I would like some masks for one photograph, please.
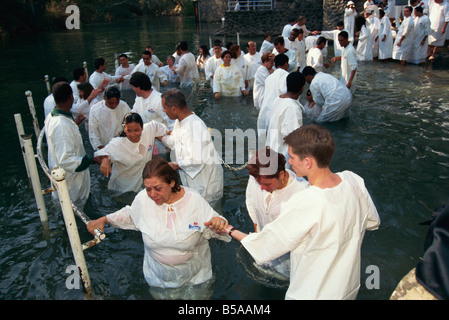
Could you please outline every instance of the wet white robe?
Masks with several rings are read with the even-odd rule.
[[[125,101],[121,100],[116,108],[112,109],[106,106],[104,99],[92,106],[89,115],[89,139],[94,151],[98,149],[99,146],[106,146],[111,139],[119,135],[123,131],[122,122],[125,115],[132,111]]]
[[[247,70],[248,90],[252,90],[254,88],[255,74],[258,69],[261,65],[262,64],[261,57],[262,55],[258,52],[256,52],[253,56],[249,53],[245,54],[244,57],[245,60],[247,65]]]
[[[266,78],[270,75],[270,73],[266,67],[262,65],[257,69],[257,70],[254,77],[253,98],[254,103],[254,107],[258,110],[260,110],[263,100],[265,88],[265,82]]]
[[[379,49],[379,39],[376,40],[379,34],[380,24],[381,24],[379,19],[378,18],[371,15],[369,19],[366,19],[366,24],[369,30],[373,40],[373,44],[372,48],[373,52],[373,57],[378,57]]]
[[[236,64],[230,63],[232,64],[226,68],[223,64],[217,68],[214,75],[213,88],[213,93],[220,93],[221,96],[239,96],[242,94],[242,90],[245,89],[245,76],[241,72],[240,68]]]
[[[319,72],[314,77],[310,85],[310,89],[315,103],[322,108],[321,115],[317,118],[317,122],[336,121],[348,116],[352,102],[352,95],[349,89],[339,80],[330,74]]]
[[[196,64],[196,60],[194,55],[190,52],[181,55],[181,57],[179,60],[179,64],[176,71],[179,76],[180,80],[180,86],[193,86],[195,82],[199,79],[199,75],[198,68]]]
[[[349,80],[352,71],[357,69],[358,67],[356,53],[354,46],[350,42],[347,47],[342,49],[341,64],[341,71],[340,80],[345,86]],[[353,95],[356,89],[357,83],[357,71],[352,81],[350,90]]]
[[[334,56],[336,57],[340,57],[341,55],[342,47],[339,42],[338,40],[338,36],[341,31],[347,31],[349,35],[349,33],[346,29],[339,31],[341,30],[336,29],[336,30],[327,31],[323,31],[321,32],[321,36],[325,37],[326,39],[334,41],[333,42],[334,52]]]
[[[431,23],[430,28],[430,34],[428,39],[429,45],[436,46],[443,46],[447,37],[449,25],[446,27],[445,34],[440,34],[446,22],[449,22],[449,3],[446,1],[440,4],[435,3],[433,0],[429,0],[429,18]]]
[[[349,41],[352,42],[354,41],[354,32],[355,22],[355,18],[357,15],[357,14],[356,10],[353,10],[349,8],[346,8],[344,14],[344,29],[348,31],[349,37]]]
[[[403,20],[396,36],[393,48],[392,58],[396,60],[407,60],[411,55],[411,51],[413,48],[413,44],[414,38],[413,40],[414,21],[412,17],[408,17]],[[400,46],[397,45],[398,41],[405,35],[405,37]]]
[[[291,266],[290,283],[285,299],[314,300],[327,299],[331,300],[350,299],[356,299],[360,285],[360,275],[361,263],[360,252],[365,230],[376,230],[381,222],[375,206],[365,186],[362,178],[348,170],[337,174],[341,177],[342,181],[337,187],[322,189],[312,186],[290,198],[281,207],[281,212],[279,217],[268,225],[259,233],[252,233],[245,237],[241,242],[259,265],[290,252]]]
[[[316,72],[320,72],[324,71],[324,62],[322,52],[319,48],[313,47],[315,48],[310,49],[307,55],[306,63],[308,67],[309,66],[314,68]]]
[[[360,31],[359,38],[356,51],[357,55],[357,60],[360,61],[373,61],[373,52],[372,48],[373,44],[373,39],[371,34],[368,28],[364,25],[363,25]]]
[[[152,84],[152,88],[160,92],[160,84],[165,81],[167,81],[167,79],[165,75],[155,63],[152,63],[148,66],[143,63],[140,63],[135,67],[130,75],[124,77],[125,80],[130,79],[133,73],[138,72],[142,72],[148,75]]]
[[[150,95],[146,99],[142,97],[136,97],[135,102],[131,111],[137,113],[141,116],[144,123],[154,120],[164,124],[171,130],[174,124],[174,121],[169,119],[165,112],[163,110],[161,98],[161,93],[153,89]]]
[[[294,50],[289,50],[283,53],[289,58],[288,63],[289,65],[288,72],[292,72],[297,70],[297,62],[296,55]],[[278,55],[279,54],[277,50],[275,49],[273,49],[272,53],[276,55]]]
[[[223,60],[220,57],[218,58],[214,55],[208,59],[205,66],[205,78],[210,81],[210,85],[213,89],[213,77],[217,68],[223,64]]]
[[[414,36],[412,51],[410,57],[408,61],[412,63],[417,64],[424,62],[427,56],[428,46],[428,39],[424,40],[424,45],[420,45],[424,38],[430,34],[430,21],[428,16],[424,15],[421,17],[414,17]]]
[[[195,285],[203,283],[212,278],[212,270],[210,249],[207,239],[213,237],[229,242],[231,237],[227,236],[219,237],[203,224],[213,217],[219,216],[199,194],[190,188],[184,187],[185,193],[181,199],[172,204],[157,205],[143,189],[135,198],[131,205],[111,214],[107,215],[108,222],[112,225],[122,229],[137,230],[142,233],[144,248],[143,272],[147,283],[151,286],[166,288],[177,288],[189,284]],[[170,222],[174,223],[172,227],[168,227]]]
[[[118,137],[114,138],[103,148],[95,152],[93,156],[102,156],[106,155],[110,157],[110,161],[112,164],[112,172],[109,178],[108,189],[113,190],[119,193],[131,192],[137,192],[141,190],[143,186],[142,174],[145,164],[152,159],[153,150],[155,143],[155,137],[167,135],[168,130],[166,126],[153,120],[144,124],[140,141],[135,143],[131,142],[127,137]]]
[[[195,190],[199,193],[213,206],[223,197],[223,169],[221,165],[221,158],[216,151],[209,131],[206,125],[199,117],[193,114],[180,121],[176,120],[172,134],[163,138],[162,140],[166,146],[173,150],[171,160],[178,163],[180,170],[178,171],[183,185],[191,188]]]
[[[386,59],[390,59],[392,57],[393,45],[393,38],[391,28],[391,24],[390,19],[386,16],[385,16],[380,20],[381,22],[379,32],[379,52],[378,59],[382,60]],[[382,41],[384,35],[386,36],[385,41]]]

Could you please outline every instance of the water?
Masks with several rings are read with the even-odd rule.
[[[380,230],[366,234],[362,250],[362,284],[358,299],[388,299],[402,277],[415,266],[421,257],[427,228],[418,224],[429,219],[432,211],[448,201],[449,179],[449,112],[449,66],[439,59],[434,66],[407,66],[402,71],[397,63],[361,63],[352,113],[347,120],[325,125],[334,134],[337,148],[332,167],[333,171],[352,170],[363,177],[383,221]],[[44,75],[55,76],[64,75],[71,80],[71,71],[85,60],[91,73],[94,59],[101,56],[107,59],[109,73],[113,73],[115,53],[132,52],[131,60],[136,63],[145,45],[152,44],[155,54],[164,62],[166,55],[173,53],[175,44],[182,40],[187,40],[196,55],[199,44],[209,44],[209,34],[217,29],[218,25],[203,25],[197,30],[192,18],[159,18],[109,24],[83,25],[80,31],[62,31],[16,38],[0,44],[2,85],[0,93],[3,122],[0,128],[3,155],[0,159],[3,174],[0,186],[0,299],[84,299],[81,290],[67,290],[65,282],[68,276],[65,269],[74,263],[63,220],[59,208],[46,196],[50,232],[45,234],[40,222],[33,194],[25,172],[14,122],[14,113],[22,113],[26,133],[33,133],[31,118],[24,93],[31,89],[38,112],[39,124],[43,124],[43,101],[46,95]],[[107,239],[99,245],[84,251],[95,295],[101,299],[152,299],[142,273],[143,248],[140,233],[120,230],[106,228]],[[265,287],[248,275],[236,255],[240,245],[235,240],[228,244],[212,240],[213,268],[216,277],[211,299],[283,299],[286,290]],[[208,85],[203,85],[188,101],[190,107],[212,128],[220,130],[240,128],[244,131],[256,127],[257,112],[252,106],[252,97],[215,100]],[[233,225],[247,232],[252,231],[252,223],[248,217],[245,205],[246,172],[225,170],[223,213]],[[114,211],[129,202],[130,198],[110,198],[106,188],[106,179],[100,175],[98,167],[91,167],[92,192],[84,212],[93,219]],[[364,272],[369,265],[379,266],[381,288],[369,290],[364,284],[370,273]],[[82,242],[91,240],[81,221],[77,219]],[[48,187],[48,178],[41,172],[42,188]],[[339,65],[327,70],[338,77]],[[240,37],[242,44],[249,39]]]

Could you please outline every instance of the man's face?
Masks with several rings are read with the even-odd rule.
[[[302,177],[306,176],[306,173],[305,169],[304,160],[301,160],[299,156],[293,153],[291,146],[288,146],[288,150],[289,158],[288,162],[291,166],[293,170],[296,174],[298,177]]]
[[[119,60],[120,64],[123,66],[127,66],[128,64],[128,59],[124,57],[120,57]]]
[[[142,59],[145,65],[147,66],[151,64],[151,56],[146,54],[143,54],[142,57]]]
[[[284,53],[285,49],[285,48],[284,44],[278,44],[274,45],[275,48],[278,53]]]
[[[222,53],[222,49],[221,46],[214,46],[213,49],[213,51],[216,57],[220,57]]]
[[[166,99],[164,98],[163,97],[161,101],[163,108],[163,110],[171,120],[175,120],[176,119],[176,115],[173,113],[173,109],[174,107],[166,103]]]
[[[409,8],[405,8],[404,11],[404,16],[409,17],[410,17],[412,12],[411,11]]]
[[[338,37],[338,41],[340,45],[340,46],[345,47],[349,44],[349,40],[343,37],[339,36]]]
[[[248,43],[248,52],[252,55],[254,55],[256,52],[256,46],[255,42],[252,41]]]

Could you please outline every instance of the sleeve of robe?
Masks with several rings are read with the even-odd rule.
[[[222,69],[219,65],[216,70],[214,75],[213,88],[213,92],[216,93],[220,93],[221,79],[221,69]]]
[[[54,155],[59,166],[63,167],[67,171],[73,173],[80,165],[84,156],[79,156],[75,151],[78,150],[78,146],[76,144],[75,139],[72,139],[72,135],[68,132],[66,127],[61,125],[62,126],[56,126],[52,133],[53,146],[54,150]]]

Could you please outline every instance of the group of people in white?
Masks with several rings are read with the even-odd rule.
[[[108,180],[108,189],[115,194],[138,193],[132,203],[115,212],[88,223],[88,230],[104,229],[107,224],[120,228],[140,231],[145,245],[143,272],[155,298],[165,298],[168,291],[177,298],[208,298],[204,289],[212,286],[213,274],[208,239],[215,238],[229,242],[233,238],[241,242],[259,265],[279,272],[291,280],[285,299],[356,299],[360,284],[360,251],[365,230],[376,230],[380,224],[379,215],[361,177],[349,171],[334,173],[329,168],[336,147],[330,131],[317,124],[302,125],[303,112],[318,122],[335,121],[348,116],[356,83],[356,52],[350,40],[352,35],[340,23],[336,31],[307,31],[305,16],[292,23],[273,41],[268,34],[258,53],[255,41],[249,41],[246,46],[248,53],[244,54],[237,43],[224,47],[220,41],[215,41],[212,49],[202,46],[197,58],[191,53],[186,42],[181,42],[163,65],[149,46],[142,52],[142,60],[135,66],[129,63],[126,53],[119,57],[120,64],[114,76],[107,74],[105,59],[95,59],[95,70],[89,78],[83,68],[74,69],[72,83],[63,78],[56,80],[44,104],[49,167],[64,167],[71,200],[82,207],[90,196],[90,165],[100,165],[100,171]],[[248,161],[249,176],[246,193],[246,203],[249,215],[254,223],[254,232],[247,234],[237,229],[219,212],[224,188],[222,161],[214,146],[208,127],[201,118],[189,109],[183,89],[194,90],[199,78],[199,72],[203,72],[216,99],[252,94],[258,114],[257,126],[260,149]],[[333,39],[336,50],[332,62],[341,61],[342,68],[340,80],[325,72],[326,38]],[[299,100],[307,81],[310,85],[306,105],[302,106]],[[87,155],[83,140],[83,130],[94,151],[92,156]],[[132,107],[122,99],[127,93],[136,95]]]

